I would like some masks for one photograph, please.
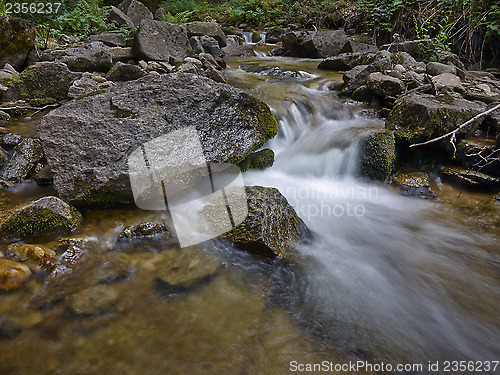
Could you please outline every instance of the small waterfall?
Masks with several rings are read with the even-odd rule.
[[[367,181],[359,177],[359,141],[370,129],[383,126],[382,120],[368,118],[340,101],[330,92],[320,90],[322,83],[317,70],[308,70],[314,74],[301,80],[288,79],[278,82],[260,78],[252,88],[245,77],[249,74],[240,70],[238,80],[244,83],[246,89],[269,104],[279,121],[279,134],[268,144],[277,154],[273,167],[263,171],[253,171],[245,173],[245,184],[271,186],[280,190],[315,234],[315,242],[300,249],[306,261],[300,274],[293,275],[288,290],[283,291],[292,311],[301,322],[322,337],[327,344],[365,353],[379,361],[426,363],[430,360],[447,360],[454,358],[479,361],[499,357],[500,325],[497,314],[500,304],[500,282],[483,270],[491,264],[491,255],[480,247],[495,249],[495,238],[479,238],[463,224],[454,221],[452,209],[433,203],[401,196],[383,185]],[[271,64],[280,64],[278,58]]]
[[[263,42],[266,43],[266,32],[262,32],[259,34]]]
[[[241,35],[246,43],[251,44],[252,42],[252,32],[242,32],[242,35]]]

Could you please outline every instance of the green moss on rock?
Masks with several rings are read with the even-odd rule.
[[[396,158],[395,149],[395,139],[393,131],[383,130],[379,130],[368,135],[363,142],[361,156],[361,172],[366,176],[376,180],[386,180],[391,174],[393,170]]]
[[[274,152],[270,149],[265,149],[250,154],[242,161],[238,165],[242,172],[244,172],[250,169],[264,169],[272,166],[274,162]]]
[[[13,212],[2,224],[0,228],[2,233],[6,234],[9,237],[17,237],[28,238],[59,233],[72,232],[79,226],[82,220],[80,212],[65,202],[56,197],[51,196],[42,198],[25,207],[19,209]]]
[[[454,98],[448,95],[435,97],[430,95],[409,94],[399,98],[396,102],[394,107],[389,114],[386,123],[386,127],[391,130],[395,131],[396,140],[401,143],[408,145],[409,144],[423,142],[444,134],[455,129],[463,123],[485,110],[486,106],[481,103],[468,101],[464,99]],[[461,131],[461,134],[471,133],[476,129],[472,126]]]

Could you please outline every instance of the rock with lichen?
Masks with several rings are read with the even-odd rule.
[[[247,209],[249,213],[243,222],[230,231],[220,237],[228,239],[244,250],[269,256],[277,256],[291,260],[297,260],[300,256],[295,250],[296,244],[308,241],[313,237],[309,229],[283,195],[275,188],[256,186],[247,186],[245,190],[247,199],[247,207],[240,207],[241,203],[239,192],[228,192],[226,197],[228,204],[232,211]],[[221,204],[217,201],[203,208],[202,213],[217,229],[217,223],[213,220],[228,214],[219,211],[226,208],[226,204]]]
[[[361,173],[369,178],[377,180],[386,180],[391,174],[394,168],[396,157],[396,150],[394,132],[383,129],[374,131],[367,135],[362,142],[360,159]]]
[[[78,228],[82,220],[80,212],[67,203],[56,197],[52,196],[48,196],[37,200],[26,206],[15,210],[0,226],[0,232],[7,237],[15,237],[28,238],[61,233],[71,232]]]

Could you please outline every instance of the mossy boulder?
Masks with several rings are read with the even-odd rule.
[[[67,103],[46,115],[38,126],[39,137],[43,145],[46,158],[54,175],[54,185],[61,197],[81,206],[105,207],[117,205],[129,205],[134,203],[128,171],[128,156],[143,144],[165,134],[192,126],[196,128],[207,162],[217,162],[237,164],[253,151],[260,148],[266,141],[274,137],[278,130],[278,124],[267,105],[239,89],[196,75],[184,73],[173,73],[162,75],[151,75],[115,86],[102,93]],[[180,159],[178,163],[189,162]]]
[[[34,172],[37,165],[43,156],[43,152],[41,142],[35,138],[23,138],[17,146],[14,147],[13,154],[4,167],[1,178],[7,181],[14,182],[20,182],[30,176]]]
[[[82,216],[76,209],[57,197],[50,196],[41,198],[22,208],[15,210],[0,226],[0,232],[6,237],[15,237],[28,238],[59,233],[72,232],[78,228],[82,220]]]
[[[242,172],[244,172],[250,169],[264,169],[272,166],[274,162],[274,152],[270,149],[264,149],[259,151],[254,152],[249,155],[242,161],[238,165]]]
[[[386,121],[386,128],[395,131],[396,140],[406,145],[426,141],[449,132],[457,128],[458,126],[482,112],[486,109],[486,105],[482,103],[468,101],[468,100],[453,97],[447,94],[436,96],[412,93],[398,98]],[[477,125],[460,130],[459,135],[470,134],[476,129]]]
[[[362,141],[360,166],[362,174],[372,179],[379,180],[386,180],[391,174],[394,168],[396,157],[395,137],[393,132],[388,130],[377,130],[372,132]]]
[[[248,210],[248,215],[244,221],[232,230],[220,236],[229,240],[244,250],[268,256],[277,256],[291,260],[296,260],[300,257],[294,248],[297,243],[306,242],[312,238],[311,233],[306,225],[281,193],[275,188],[256,186],[246,186],[246,191]],[[208,205],[201,212],[208,219],[224,216],[219,211],[227,206],[214,201],[214,204]],[[227,201],[232,210],[240,205],[240,196],[234,192],[228,192]]]
[[[51,102],[60,101],[66,99],[70,85],[76,77],[68,68],[66,64],[59,62],[45,62],[39,62],[32,65],[20,74],[11,80],[4,83],[11,89],[5,95],[11,100],[22,99],[30,101],[37,99],[47,99]]]
[[[22,67],[30,50],[34,47],[35,42],[36,30],[34,26],[29,21],[21,19],[9,18],[6,16],[0,16],[0,67],[3,67],[7,63],[11,64],[14,68],[18,69]]]

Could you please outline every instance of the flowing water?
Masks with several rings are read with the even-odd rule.
[[[423,364],[419,367],[388,373],[445,373],[445,361],[500,361],[500,209],[490,195],[463,192],[437,181],[438,199],[431,201],[400,196],[390,185],[363,180],[358,170],[359,142],[370,129],[383,127],[383,121],[358,103],[339,99],[331,88],[342,75],[316,70],[318,60],[260,57],[229,59],[228,75],[230,82],[269,104],[279,121],[279,135],[267,145],[277,153],[273,168],[244,173],[245,184],[278,187],[316,235],[312,243],[298,247],[303,261],[295,266],[245,253],[217,240],[198,247],[224,266],[209,282],[183,296],[163,295],[154,286],[155,273],[166,253],[178,251],[170,238],[163,237],[117,244],[116,237],[125,226],[145,219],[141,210],[114,210],[86,212],[84,224],[76,236],[96,238],[102,246],[93,254],[95,261],[73,278],[73,282],[44,286],[36,279],[20,291],[0,293],[0,313],[19,322],[25,329],[14,339],[0,339],[0,374],[291,374],[290,360],[301,364],[327,361],[338,364],[361,360],[373,364]],[[107,285],[119,296],[112,311],[96,316],[77,316],[68,310],[68,295],[85,285],[106,265],[121,263],[128,264],[127,276]],[[3,192],[0,199],[14,204],[46,193],[27,183],[14,191]],[[283,68],[274,76],[240,70],[242,63]],[[440,361],[438,372],[428,372],[428,362]],[[32,294],[44,302],[34,308]],[[356,373],[384,373],[360,370]],[[58,293],[66,297],[57,300]]]

